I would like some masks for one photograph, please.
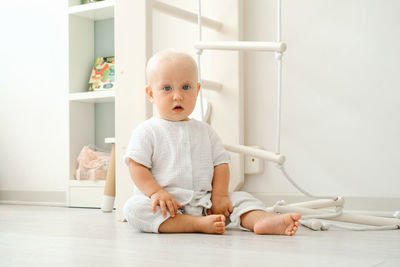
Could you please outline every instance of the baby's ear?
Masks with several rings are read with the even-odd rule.
[[[146,93],[146,94],[151,102],[153,102],[153,92],[150,86],[151,85],[147,85],[145,89]]]
[[[199,92],[201,86],[200,82],[198,82],[197,87],[197,91]]]

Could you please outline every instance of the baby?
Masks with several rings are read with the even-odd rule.
[[[190,55],[170,50],[157,53],[148,61],[146,94],[160,114],[140,124],[133,132],[124,160],[129,167],[131,177],[135,185],[134,194],[124,205],[124,214],[130,225],[143,232],[169,233],[198,232],[216,234],[223,234],[227,227],[253,231],[257,234],[266,234],[295,235],[299,225],[300,214],[272,214],[267,212],[263,203],[245,192],[228,192],[230,156],[225,150],[220,139],[212,128],[206,123],[188,118],[194,109],[200,87],[197,76],[197,64]]]

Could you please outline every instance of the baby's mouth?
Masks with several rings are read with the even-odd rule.
[[[184,110],[184,108],[182,106],[178,105],[174,107],[173,110],[173,111],[180,112]]]

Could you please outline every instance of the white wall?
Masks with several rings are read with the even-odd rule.
[[[66,1],[40,0],[34,1],[21,0],[17,1],[2,1],[0,21],[1,35],[0,106],[0,190],[13,191],[25,190],[40,191],[65,191],[67,181],[68,165],[68,152],[66,143],[68,130],[67,117],[67,39]]]
[[[400,191],[400,105],[399,65],[400,57],[400,32],[399,1],[359,0],[344,1],[322,0],[284,1],[282,5],[282,39],[289,46],[283,60],[283,92],[281,153],[287,156],[287,169],[297,182],[311,192],[321,194],[339,194],[348,196],[400,197]],[[258,144],[269,150],[275,150],[276,80],[276,66],[272,55],[257,53],[247,53],[245,59],[246,119],[245,144]],[[245,39],[263,41],[276,40],[276,3],[271,0],[245,0],[244,12],[245,26]],[[296,192],[285,180],[272,164],[267,164],[264,174],[247,176],[244,189],[253,192],[287,193]]]

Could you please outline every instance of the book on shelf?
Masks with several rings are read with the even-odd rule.
[[[100,57],[96,58],[90,77],[89,82],[89,91],[97,91],[114,89],[115,77],[114,56],[107,57]]]

